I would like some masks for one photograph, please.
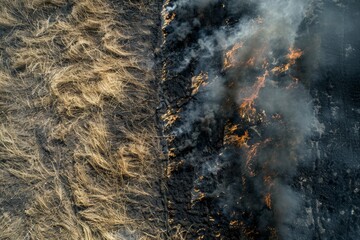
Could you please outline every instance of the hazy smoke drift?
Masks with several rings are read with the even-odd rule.
[[[251,193],[239,192],[240,197],[245,194],[247,201],[253,201],[253,206],[249,207],[258,212],[261,223],[257,230],[264,232],[266,227],[273,226],[277,228],[277,235],[282,239],[307,239],[307,233],[297,225],[297,217],[300,213],[299,208],[301,203],[300,196],[293,191],[289,185],[292,181],[292,177],[296,174],[296,167],[299,162],[304,160],[306,141],[310,135],[310,129],[313,119],[309,96],[304,88],[300,86],[290,89],[286,89],[291,79],[289,72],[282,76],[273,74],[266,78],[264,85],[254,100],[257,108],[265,111],[267,119],[259,125],[261,136],[257,139],[253,139],[253,144],[249,143],[251,150],[245,150],[245,156],[249,157],[250,151],[256,148],[256,154],[248,159],[248,163],[240,165],[242,172],[246,174],[253,170],[252,175],[247,178],[253,188]],[[294,48],[297,30],[305,14],[306,1],[269,0],[271,1],[257,1],[256,20],[251,19],[238,25],[238,31],[234,32],[232,41],[244,43],[242,48],[235,57],[238,62],[244,62],[251,57],[255,57],[255,62],[253,66],[242,67],[238,94],[236,100],[241,106],[248,94],[242,90],[241,83],[254,81],[254,75],[249,73],[255,71],[260,75],[282,64],[287,53]],[[262,207],[264,202],[272,210],[272,214]],[[272,116],[280,116],[280,120],[272,120]],[[243,206],[239,206],[239,211]],[[235,78],[238,76],[229,76]]]
[[[196,60],[197,71],[207,71],[212,73],[209,77],[210,83],[222,78],[224,86],[219,88],[217,84],[208,84],[203,90],[213,94],[202,96],[201,103],[190,104],[183,114],[190,116],[184,123],[189,131],[189,125],[198,121],[197,117],[202,116],[216,117],[222,100],[230,98],[239,108],[248,101],[253,103],[251,112],[264,113],[261,121],[245,120],[254,117],[253,115],[238,116],[241,120],[230,119],[238,124],[241,129],[249,131],[250,139],[244,147],[229,151],[225,149],[221,157],[223,169],[217,168],[225,177],[215,192],[223,194],[224,211],[248,212],[249,224],[256,224],[256,231],[266,235],[270,227],[276,227],[278,236],[282,239],[304,239],[308,237],[305,229],[299,227],[298,219],[300,212],[301,196],[292,190],[290,185],[296,173],[297,165],[306,160],[306,143],[311,133],[311,125],[314,120],[311,104],[311,99],[304,87],[294,81],[298,74],[288,65],[290,49],[295,49],[298,28],[305,15],[308,1],[290,0],[230,0],[226,1],[214,0],[178,0],[166,9],[183,16],[188,13],[190,18],[183,22],[173,23],[177,27],[167,38],[181,41],[194,31],[199,31],[196,41],[188,46],[177,69],[180,73]],[[193,12],[213,7],[221,7],[228,18],[221,26],[213,26],[210,32],[208,25],[204,31],[201,22]],[[222,55],[222,60],[228,64],[208,64],[218,60],[218,55]],[[233,88],[224,91],[225,83],[232,83]],[[202,169],[215,165],[206,163]],[[217,98],[210,97],[216,93],[220,89]],[[258,78],[264,76],[264,81],[260,83]],[[276,67],[286,70],[275,71]],[[213,167],[209,172],[215,172]],[[208,108],[216,105],[215,109]],[[233,173],[234,167],[238,171]],[[219,162],[218,157],[215,162]]]

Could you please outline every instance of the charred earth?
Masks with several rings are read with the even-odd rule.
[[[161,86],[163,131],[167,141],[165,150],[168,154],[167,176],[168,180],[167,203],[170,226],[180,226],[187,234],[185,239],[359,239],[359,205],[359,145],[359,75],[360,71],[358,23],[360,19],[360,4],[355,1],[257,1],[212,0],[202,1],[170,0],[165,2],[163,9],[163,69]]]

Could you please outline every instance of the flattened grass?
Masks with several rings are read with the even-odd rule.
[[[129,31],[127,20],[119,21],[118,14],[106,0],[1,0],[0,12],[0,239],[159,239],[162,230],[145,219],[141,208],[154,208],[146,200],[152,195],[151,184],[161,173],[155,173],[154,161],[159,152],[154,116],[157,95],[152,89],[151,82],[154,78],[152,70],[147,68],[144,63],[148,59],[129,47],[134,38],[132,34],[143,34],[147,31],[145,27]]]

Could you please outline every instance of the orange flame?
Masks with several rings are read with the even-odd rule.
[[[241,44],[235,44],[234,47],[225,54],[224,65],[224,70],[237,66],[242,67],[256,67],[257,65],[261,65],[262,62],[267,63],[267,62],[264,55],[266,48],[266,47],[261,48],[257,49],[253,52],[251,57],[247,58],[247,60],[243,59],[247,56],[243,56],[247,53],[246,52],[242,54],[238,51],[243,47],[243,43],[239,43]],[[261,66],[265,69],[264,65]]]
[[[266,205],[270,210],[272,207],[272,203],[271,194],[270,193],[266,194],[266,195],[264,199]]]
[[[225,53],[224,68],[226,69],[232,67],[236,62],[236,60],[235,55],[238,50],[243,47],[243,43],[241,41],[240,43],[236,43],[229,51]]]
[[[303,55],[303,51],[299,49],[294,49],[290,48],[289,50],[290,52],[291,53],[287,54],[287,58],[291,61],[293,61],[298,59]]]
[[[239,113],[242,118],[246,118],[247,117],[249,121],[254,117],[256,113],[256,109],[255,109],[253,100],[250,100],[243,102],[240,107],[239,112]]]
[[[244,146],[246,146],[247,141],[249,140],[249,136],[248,131],[245,131],[244,135],[240,136],[236,135],[225,136],[225,141],[231,144],[235,145],[240,148]]]
[[[273,181],[271,176],[267,175],[269,176],[265,176],[264,178],[264,182],[269,186],[272,186],[273,185]]]
[[[293,66],[296,62],[296,60],[300,58],[303,54],[303,51],[299,49],[294,49],[290,48],[289,51],[289,52],[286,56],[287,60],[288,58],[288,63],[285,64],[281,66],[274,67],[271,71],[274,73],[282,73],[288,71],[292,65]]]
[[[243,147],[247,147],[247,142],[249,139],[249,135],[248,131],[244,131],[246,132],[241,136],[238,135],[234,132],[238,129],[238,125],[233,125],[227,124],[225,127],[225,132],[224,143],[234,145],[240,148]]]
[[[258,96],[260,89],[264,87],[265,85],[265,81],[266,79],[269,75],[268,71],[264,71],[266,72],[261,76],[257,78],[257,82],[254,84],[253,88],[252,93],[249,97],[245,98],[245,101],[254,101]]]
[[[248,59],[247,63],[246,61],[246,66],[254,66],[255,64],[255,57],[250,57],[252,58]]]
[[[253,158],[257,155],[258,148],[260,144],[261,143],[257,143],[253,145],[252,145],[248,151],[247,157],[246,160],[246,165],[249,171],[249,175],[252,177],[256,175],[253,169],[252,168],[252,162]]]
[[[270,142],[273,139],[269,138],[265,140],[265,141],[253,144],[248,150],[247,154],[246,163],[246,167],[247,167],[249,171],[249,175],[252,177],[256,175],[254,169],[253,171],[252,163],[253,159],[254,159],[258,152],[259,147]]]
[[[263,76],[257,78],[257,81],[252,87],[249,91],[251,95],[243,98],[244,102],[240,105],[239,113],[242,118],[248,117],[250,121],[255,115],[256,113],[256,110],[254,106],[254,100],[257,98],[261,88],[265,87],[265,81],[269,74],[267,70],[263,75]]]
[[[274,185],[274,180],[273,182],[274,175],[270,175],[272,174],[264,176],[263,180],[265,184],[271,192],[270,188],[271,189]],[[270,209],[272,209],[272,197],[270,192],[268,192],[264,197],[264,201],[266,206]]]

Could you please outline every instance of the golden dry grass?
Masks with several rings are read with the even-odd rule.
[[[0,0],[0,239],[159,239],[161,235],[161,217],[156,219],[156,206],[151,206],[152,184],[161,173],[156,173],[154,162],[159,153],[159,149],[154,119],[156,100],[156,94],[149,83],[154,77],[152,71],[145,66],[143,56],[128,46],[136,34],[150,34],[146,26],[130,29],[127,21],[118,21],[120,16],[106,0]],[[153,221],[145,221],[143,211],[154,212]],[[142,12],[147,7],[143,4],[133,4]],[[152,25],[151,20],[143,24]]]
[[[179,225],[175,226],[172,227],[172,232],[173,232],[171,236],[170,235],[169,239],[174,240],[186,240],[188,238],[187,233],[188,231],[185,230]]]

